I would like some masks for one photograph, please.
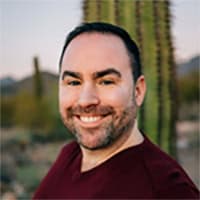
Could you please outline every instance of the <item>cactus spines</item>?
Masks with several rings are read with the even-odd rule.
[[[158,77],[157,81],[157,85],[158,103],[158,119],[157,138],[157,142],[161,147],[162,143],[162,136],[163,118],[163,97],[162,93],[163,81],[162,60],[161,37],[160,20],[160,16],[158,4],[159,2],[155,0],[153,0],[153,5],[154,23],[155,36],[156,46],[156,64]]]
[[[177,138],[176,131],[176,125],[178,109],[178,100],[177,89],[176,72],[176,68],[174,56],[174,51],[171,34],[170,31],[171,31],[171,27],[170,20],[171,22],[170,9],[170,2],[167,0],[164,1],[165,9],[165,17],[166,35],[167,43],[169,51],[168,58],[168,62],[170,77],[170,81],[169,79],[168,83],[170,94],[170,116],[169,125],[170,129],[168,137],[168,143],[170,144],[169,151],[170,154],[177,158],[176,142]]]

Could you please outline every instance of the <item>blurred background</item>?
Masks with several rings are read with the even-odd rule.
[[[198,187],[200,186],[199,179],[199,81],[200,55],[200,26],[198,22],[200,15],[200,4],[198,0],[176,0],[170,1],[138,0],[28,0],[0,0],[0,92],[1,98],[0,102],[1,108],[1,180],[0,185],[1,199],[30,199],[32,195],[42,178],[47,172],[62,146],[71,140],[71,136],[62,124],[58,110],[58,101],[57,97],[58,87],[58,60],[67,34],[76,26],[83,22],[99,21],[110,22],[124,27],[138,44],[141,54],[143,71],[146,76],[148,89],[147,96],[139,114],[139,125],[151,139],[180,163]]]

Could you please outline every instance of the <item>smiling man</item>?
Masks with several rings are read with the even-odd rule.
[[[35,194],[33,199],[140,199],[179,198],[186,199],[198,198],[198,190],[180,166],[171,158],[163,152],[148,139],[137,127],[137,111],[141,105],[145,96],[146,88],[145,79],[141,72],[139,53],[138,49],[134,41],[130,37],[127,32],[119,27],[104,23],[88,23],[80,26],[71,32],[68,36],[61,55],[60,63],[59,98],[60,110],[61,116],[66,127],[74,134],[76,141],[64,146],[56,161],[42,182]]]

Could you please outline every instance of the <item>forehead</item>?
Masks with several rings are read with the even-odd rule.
[[[104,33],[106,34],[93,32],[94,33],[84,33],[74,38],[69,44],[64,54],[61,71],[66,69],[74,71],[82,71],[80,70],[89,71],[95,71],[103,70],[107,68],[118,68],[119,72],[121,70],[126,71],[127,69],[130,73],[131,68],[130,67],[130,59],[126,48],[123,42],[119,37],[112,34]]]

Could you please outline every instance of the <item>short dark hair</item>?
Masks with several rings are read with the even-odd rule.
[[[122,39],[122,40],[124,43],[126,48],[127,48],[131,63],[131,67],[134,81],[136,82],[137,78],[141,75],[141,68],[140,55],[139,50],[136,44],[131,38],[127,31],[126,31],[120,27],[108,23],[98,22],[94,22],[90,23],[84,23],[77,27],[69,33],[66,39],[60,58],[59,63],[59,68],[61,72],[61,67],[64,54],[67,47],[72,40],[79,35],[84,33],[88,33],[97,32],[105,34],[112,34],[117,36]]]

